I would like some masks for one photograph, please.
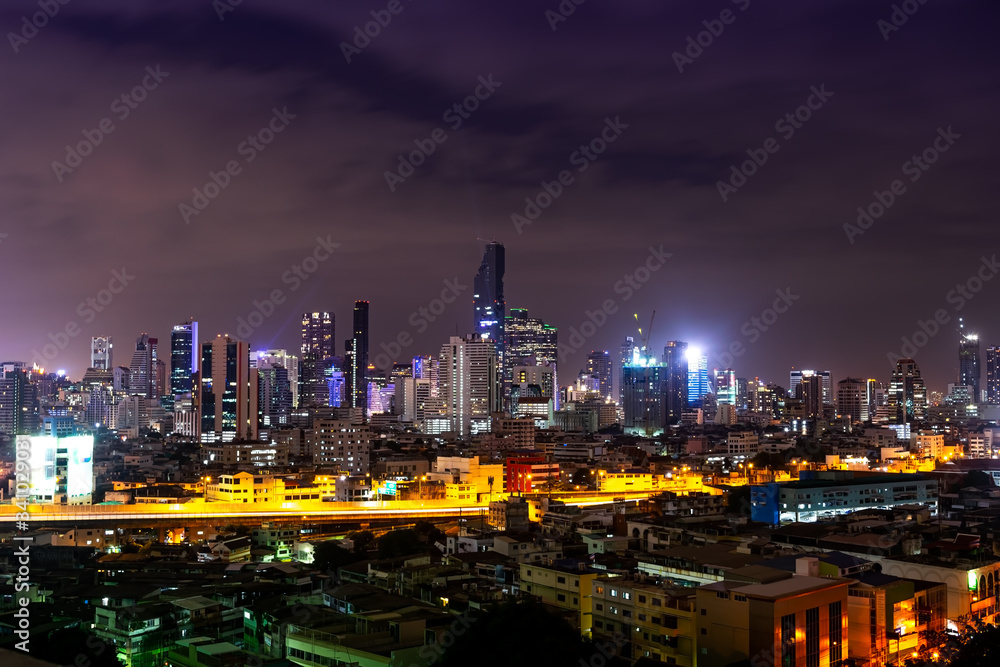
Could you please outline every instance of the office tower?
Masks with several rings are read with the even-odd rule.
[[[962,318],[959,318],[959,375],[957,384],[972,387],[973,402],[978,403],[982,401],[980,389],[981,372],[980,367],[980,345],[978,335],[966,332]]]
[[[832,371],[798,370],[793,369],[790,373],[789,396],[796,396],[796,388],[801,381],[805,378],[816,376],[820,377],[820,384],[822,392],[822,404],[832,406],[835,398],[832,383]]]
[[[298,377],[299,388],[297,394],[298,404],[303,407],[319,407],[329,405],[328,373],[330,360],[335,354],[335,314],[327,312],[303,313],[302,320],[300,355],[301,359],[301,368]]]
[[[154,363],[155,370],[154,375],[154,383],[153,394],[154,398],[160,398],[166,396],[168,387],[167,369],[165,361],[161,359],[156,359]]]
[[[349,342],[350,362],[351,398],[351,407],[367,410],[369,373],[368,372],[369,330],[369,301],[355,301],[353,316],[353,335]]]
[[[101,370],[110,371],[113,367],[112,363],[113,359],[112,338],[109,336],[92,337],[90,368]]]
[[[737,386],[735,372],[732,368],[728,368],[724,370],[715,370],[715,387],[716,401],[717,405],[721,404],[736,405],[737,395]]]
[[[279,363],[268,360],[262,363],[258,358],[257,364],[258,388],[259,395],[258,402],[261,418],[261,425],[270,427],[287,424],[293,407],[292,400],[292,388],[290,375],[287,369]]]
[[[667,406],[667,370],[665,366],[652,362],[647,359],[626,365],[623,370],[623,397],[624,421],[623,426],[626,433],[648,436],[653,436],[663,431],[668,419]]]
[[[291,394],[292,408],[299,407],[299,377],[300,361],[298,356],[288,354],[285,349],[270,349],[257,352],[251,356],[251,366],[260,369],[270,368],[274,366],[281,366],[287,371]],[[335,363],[340,357],[333,357]]]
[[[663,364],[666,369],[666,401],[667,423],[672,424],[679,423],[682,413],[688,408],[689,380],[688,347],[687,342],[679,341],[668,341],[665,346],[662,359]]]
[[[0,369],[0,433],[10,436],[29,434],[33,431],[34,420],[31,415],[37,415],[37,409],[31,408],[34,401],[34,387],[30,384],[28,372],[23,362],[5,362]]]
[[[708,367],[708,357],[689,347],[687,355],[688,365],[688,407],[703,407],[705,396],[712,393]]]
[[[868,415],[869,419],[874,420],[879,407],[886,405],[886,389],[885,384],[873,378],[866,379],[866,399],[868,407]]]
[[[113,369],[112,378],[112,384],[113,388],[116,393],[127,393],[130,391],[131,379],[131,373],[129,369],[123,366],[118,366]]]
[[[234,340],[227,336],[219,335],[214,340],[201,344],[202,353],[200,382],[201,432],[202,442],[229,442],[235,440],[256,440],[258,433],[258,382],[257,369],[251,369],[248,342]]]
[[[1000,367],[998,367],[998,361],[1000,361],[1000,347],[992,346],[987,348],[986,359],[987,370],[986,385],[987,402],[991,405],[1000,405]]]
[[[490,339],[496,341],[497,358],[502,364],[504,357],[505,328],[506,312],[503,282],[505,270],[505,246],[496,242],[491,242],[486,245],[480,267],[474,279],[474,332],[477,337]]]
[[[527,309],[513,308],[505,318],[504,332],[505,340],[502,348],[505,355],[503,373],[505,397],[509,397],[509,393],[512,382],[512,369],[517,366],[540,365],[547,365],[554,371],[556,386],[558,382],[556,370],[558,353],[558,329],[537,318],[529,318]]]
[[[636,350],[636,346],[633,338],[629,336],[625,340],[620,347],[619,361],[617,377],[618,379],[618,398],[619,405],[623,405],[624,392],[625,388],[624,381],[624,370],[626,366],[632,363]]]
[[[199,349],[198,344],[198,322],[191,320],[172,327],[170,343],[171,347],[170,355],[171,361],[169,394],[175,397],[192,393],[192,376],[198,372]]]
[[[512,387],[520,387],[519,396],[533,395],[555,399],[556,389],[555,371],[554,367],[547,365],[533,365],[529,366],[517,366],[513,367]],[[525,392],[528,387],[537,387],[537,393],[529,394]]]
[[[606,350],[602,351],[594,350],[588,355],[586,369],[586,373],[592,378],[596,378],[599,384],[598,390],[604,400],[612,395],[613,376],[612,371],[612,364],[609,352]]]
[[[427,378],[425,374],[428,369],[428,365],[432,362],[433,358],[430,356],[414,356],[412,360],[412,377],[416,379],[422,379]]]
[[[450,430],[463,437],[489,430],[490,416],[501,409],[502,390],[496,362],[496,349],[497,341],[471,336],[467,338],[453,337],[440,349],[438,369],[438,394],[442,401],[445,415],[450,424]]]
[[[153,392],[155,367],[151,339],[144,333],[137,337],[129,368],[129,392],[134,395],[140,395],[148,398],[152,397]]]
[[[893,424],[903,424],[915,421],[921,421],[925,418],[927,406],[927,398],[926,389],[916,362],[911,357],[898,360],[893,372],[888,394],[889,422]]]
[[[869,383],[860,379],[849,377],[838,382],[836,405],[838,417],[849,420],[854,423],[869,421],[869,402],[868,391]]]
[[[736,380],[736,406],[737,410],[746,410],[748,406],[748,380],[745,378],[738,378]]]

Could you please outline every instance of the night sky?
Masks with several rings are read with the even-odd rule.
[[[0,13],[6,43],[0,56],[0,247],[4,279],[0,357],[27,361],[68,326],[76,334],[46,367],[79,376],[87,366],[89,336],[111,334],[118,364],[127,365],[135,335],[147,331],[166,347],[172,325],[194,316],[204,338],[230,332],[276,289],[284,301],[248,336],[253,348],[298,348],[301,312],[332,309],[337,315],[337,350],[349,336],[353,300],[371,300],[371,354],[404,331],[416,340],[398,356],[436,352],[447,336],[472,331],[472,283],[486,239],[507,245],[506,302],[559,327],[562,342],[609,298],[617,312],[560,365],[560,381],[571,382],[591,348],[614,349],[656,310],[653,345],[677,338],[717,353],[736,341],[746,349],[730,363],[740,376],[786,383],[791,366],[888,380],[890,354],[940,309],[945,323],[915,355],[932,389],[942,390],[957,374],[957,316],[989,344],[1000,344],[1000,280],[987,280],[970,300],[950,290],[1000,270],[981,260],[999,253],[1000,60],[995,1],[908,0],[892,25],[893,3],[873,0],[599,1],[573,2],[552,0],[490,2],[275,0],[71,0],[35,31],[21,21],[40,11],[38,1],[6,0]],[[465,291],[422,334],[409,315],[428,305],[456,278]],[[529,225],[511,221],[550,183],[565,169],[567,186]],[[616,283],[646,265],[651,246],[671,255],[628,300]],[[385,178],[420,141],[426,146],[438,127],[436,149],[401,182]],[[764,333],[743,326],[789,289],[797,299]],[[285,273],[314,253],[319,239],[341,245],[303,281]],[[768,158],[736,191],[718,186],[749,154]],[[392,18],[364,48],[345,48],[373,11]],[[128,285],[97,313],[86,306],[124,268]],[[877,197],[896,199],[867,229],[845,230]],[[481,97],[467,119],[444,113],[478,89]],[[593,161],[576,152],[603,133],[614,138]],[[939,139],[935,164],[904,165]],[[212,171],[229,184],[199,203]],[[258,149],[246,140],[269,125],[280,130]],[[804,122],[782,120],[811,100]]]

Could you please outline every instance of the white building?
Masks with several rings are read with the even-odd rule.
[[[313,462],[318,465],[335,465],[341,471],[354,475],[363,475],[369,471],[372,434],[370,426],[361,424],[354,424],[348,421],[317,419],[307,433],[307,439],[313,455]]]
[[[754,456],[758,451],[759,439],[757,433],[749,431],[743,431],[739,432],[730,432],[727,437],[728,454],[731,456]]]
[[[450,430],[462,437],[488,431],[491,413],[500,411],[502,397],[497,372],[495,341],[472,338],[453,337],[440,349],[438,375],[439,396],[444,404],[444,413],[450,422]]]
[[[29,465],[29,478],[24,484],[18,476],[17,495],[23,497],[26,493],[30,502],[42,504],[76,505],[91,504],[94,485],[93,462],[94,438],[91,434],[58,438],[53,436],[16,436],[16,460],[27,460]]]

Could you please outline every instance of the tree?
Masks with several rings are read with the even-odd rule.
[[[325,572],[335,571],[341,567],[357,562],[364,557],[359,554],[351,551],[342,547],[337,540],[328,540],[317,544],[314,548],[314,558],[313,565]]]
[[[426,545],[420,538],[416,531],[411,529],[406,529],[387,532],[378,539],[378,548],[379,558],[392,558],[420,553],[426,549]]]
[[[375,535],[370,531],[365,530],[361,531],[355,531],[348,534],[347,538],[351,540],[354,544],[354,553],[363,553],[367,550],[369,545],[375,541]]]
[[[461,617],[448,628],[440,639],[442,646],[447,646],[440,662],[441,667],[465,667],[469,665],[480,667],[509,667],[513,665],[588,665],[599,664],[591,659],[601,655],[601,664],[609,667],[629,664],[616,656],[623,653],[623,641],[601,641],[594,643],[583,639],[578,631],[562,618],[548,611],[539,602],[529,599],[524,601],[504,603],[479,617]],[[484,647],[503,647],[503,650],[484,650]]]
[[[918,653],[916,658],[908,658],[905,663],[905,667],[994,667],[1000,663],[1000,627],[983,623],[977,620],[966,627],[960,636],[950,636],[943,646]]]

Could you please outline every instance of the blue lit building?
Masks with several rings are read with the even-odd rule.
[[[702,399],[706,394],[711,393],[711,382],[708,367],[708,357],[692,350],[688,357],[688,395],[687,402],[689,407],[702,407]]]

